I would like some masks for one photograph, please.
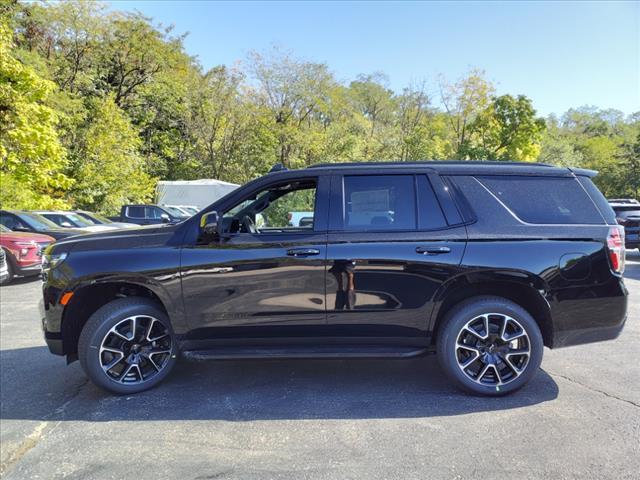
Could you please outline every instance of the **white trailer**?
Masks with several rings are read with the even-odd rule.
[[[199,179],[201,180],[183,181],[159,181],[156,190],[156,203],[159,205],[183,205],[194,206],[200,209],[204,208],[238,187],[238,185],[214,179]]]

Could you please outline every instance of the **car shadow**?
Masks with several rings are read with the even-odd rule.
[[[243,421],[261,420],[409,418],[450,416],[526,407],[550,401],[558,396],[558,385],[544,370],[540,370],[531,382],[518,392],[506,397],[490,398],[466,395],[453,388],[440,369],[434,356],[402,360],[246,360],[197,363],[180,361],[170,376],[157,388],[132,396],[113,396],[88,382],[77,362],[65,368],[64,359],[51,356],[44,346],[0,351],[0,362],[2,374],[0,419],[109,421],[210,420]],[[25,374],[30,381],[24,382]]]

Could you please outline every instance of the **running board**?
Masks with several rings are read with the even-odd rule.
[[[415,347],[355,345],[306,346],[295,345],[297,346],[252,346],[248,347],[220,346],[205,350],[191,350],[181,352],[182,357],[188,360],[195,361],[249,359],[276,359],[280,358],[315,359],[367,358],[409,358],[418,356],[429,352],[427,348]]]

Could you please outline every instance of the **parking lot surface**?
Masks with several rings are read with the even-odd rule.
[[[0,289],[0,371],[1,401],[0,424],[0,476],[7,479],[48,478],[312,479],[389,479],[528,478],[567,479],[640,478],[640,255],[629,253],[625,280],[631,293],[628,325],[618,340],[551,351],[546,349],[541,371],[524,389],[506,398],[479,398],[458,393],[443,377],[434,356],[408,360],[231,361],[204,363],[180,362],[169,379],[156,389],[134,396],[114,397],[89,383],[77,362],[66,367],[64,359],[48,353],[40,331],[37,304],[40,292],[40,281],[20,281]]]

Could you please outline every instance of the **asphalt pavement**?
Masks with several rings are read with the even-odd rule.
[[[618,340],[550,351],[546,349],[541,371],[523,390],[504,398],[480,398],[459,393],[446,381],[433,356],[407,360],[307,360],[227,361],[203,363],[180,362],[170,377],[156,389],[134,396],[112,396],[89,383],[77,362],[67,366],[64,359],[48,353],[40,331],[37,304],[40,292],[40,280],[20,281],[0,289],[0,477],[8,479],[94,479],[351,479],[474,479],[478,478],[613,479],[640,479],[640,255],[629,254],[625,281],[631,293],[629,321]]]

